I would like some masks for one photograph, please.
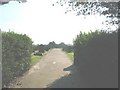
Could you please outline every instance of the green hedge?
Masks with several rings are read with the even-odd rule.
[[[88,76],[88,80],[91,81],[92,79],[92,83],[89,84],[95,83],[92,85],[101,86],[107,85],[104,87],[115,87],[117,86],[117,82],[118,62],[118,30],[115,31],[98,31],[86,33],[83,33],[81,32],[74,41],[74,64],[77,66],[80,73],[83,74],[83,73]]]
[[[114,58],[112,59],[116,58],[118,51],[117,53],[118,47],[118,33],[117,29],[116,31],[109,32],[105,31],[97,31],[97,30],[94,32],[84,33],[80,32],[80,33],[74,41],[74,48],[75,58],[77,62],[77,63],[75,64],[79,64],[78,62],[81,62],[81,58],[85,59],[85,60],[89,59],[93,57],[96,57],[96,60],[99,56],[100,57],[101,59],[100,54],[104,55],[102,54],[106,55],[106,59],[108,57]],[[110,55],[114,55],[113,57]],[[90,60],[95,60],[93,59],[92,59]],[[90,58],[87,57],[89,56]]]
[[[26,71],[29,69],[31,60],[32,46],[32,41],[28,36],[24,34],[25,35],[15,33],[13,32],[2,32],[2,80],[3,78],[2,83],[3,83],[2,85],[3,87],[8,85],[13,79],[21,75]]]

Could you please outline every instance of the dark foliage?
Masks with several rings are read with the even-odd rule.
[[[44,53],[44,51],[48,51],[49,49],[56,48],[62,48],[64,51],[71,52],[73,51],[73,46],[72,45],[68,45],[63,43],[57,44],[53,41],[51,42],[48,43],[50,44],[44,45],[40,44],[42,45],[37,44],[39,45],[33,45],[33,52],[37,50],[40,52]]]
[[[88,79],[94,83],[96,85],[100,84],[103,85],[103,82],[107,84],[105,85],[116,87],[117,85],[118,76],[117,78],[118,72],[118,32],[117,30],[115,31],[108,32],[106,31],[98,31],[87,33],[89,34],[84,33],[80,33],[74,41],[74,52],[75,60],[74,64],[78,67],[78,71],[83,74],[88,76]]]
[[[45,45],[41,44],[42,45],[37,44],[39,45],[33,45],[33,52],[35,52],[37,50],[42,53],[44,53],[45,49]]]

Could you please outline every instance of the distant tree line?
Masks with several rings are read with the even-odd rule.
[[[72,45],[68,45],[63,43],[57,44],[53,41],[52,42],[48,42],[50,43],[46,45],[41,44],[35,45],[33,45],[33,51],[34,53],[37,49],[38,51],[38,53],[44,53],[44,52],[49,50],[53,48],[63,48],[61,49],[67,52],[72,52],[73,50],[73,46]]]

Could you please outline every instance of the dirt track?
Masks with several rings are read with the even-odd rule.
[[[64,71],[63,69],[68,67],[72,65],[72,63],[64,52],[60,49],[53,49],[41,59],[40,62],[39,62],[30,69],[23,77],[19,78],[17,82],[13,87],[14,88],[47,88],[47,86],[51,84],[57,80],[65,76],[70,74],[70,71]]]

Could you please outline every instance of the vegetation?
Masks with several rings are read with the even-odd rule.
[[[80,33],[76,38],[74,41],[74,63],[79,69],[78,68],[79,72],[86,74],[86,76],[87,74],[89,78],[95,85],[95,83],[99,83],[99,85],[107,85],[111,86],[116,87],[117,83],[118,62],[118,30],[114,31],[100,31],[96,30],[95,32],[84,33],[80,32]]]
[[[98,15],[106,17],[106,20],[102,22],[104,26],[105,24],[107,28],[108,26],[108,29],[111,29],[111,26],[114,25],[118,25],[120,21],[120,20],[118,20],[120,17],[120,11],[119,13],[120,9],[120,1],[116,0],[114,0],[114,2],[110,0],[106,0],[104,1],[98,0],[98,2],[93,0],[94,1],[79,0],[57,0],[56,3],[53,4],[53,6],[58,5],[66,7],[65,15],[66,14],[72,12],[73,12],[77,15],[76,16],[84,15],[84,18],[88,17],[86,16],[94,15]]]
[[[46,45],[40,44],[42,45],[37,44],[39,45],[33,45],[33,52],[35,52],[37,50],[42,53],[44,53],[44,52],[49,50],[53,48],[63,48],[61,49],[68,52],[72,52],[73,50],[73,46],[71,45],[67,45],[63,43],[57,44],[53,41],[52,42],[48,42],[50,43]]]
[[[25,35],[15,33],[13,32],[2,32],[2,70],[3,68],[2,74],[3,78],[2,76],[2,85],[3,87],[8,85],[14,78],[18,77],[28,70],[30,66],[31,61],[32,45],[32,41],[28,36],[24,34]]]
[[[38,56],[32,55],[31,58],[31,64],[30,65],[32,66],[36,64],[38,62],[39,62],[42,57],[43,56]]]
[[[96,15],[94,14],[99,13],[103,15],[111,14],[112,17],[117,15],[118,10],[119,2],[116,0],[113,2],[105,0],[104,2],[98,1],[100,2],[96,2],[92,1],[90,2],[82,0],[84,1],[71,0],[73,1],[69,0],[64,1],[60,0],[60,1],[57,0],[56,3],[56,4],[60,4],[61,6],[66,5],[67,8],[66,13],[68,12],[75,11],[77,15]],[[99,8],[101,8],[107,8],[109,9],[105,9],[103,10]]]
[[[39,45],[33,45],[33,51],[34,53],[37,49],[39,51],[37,52],[41,52],[44,53],[45,49],[45,45],[41,44],[42,45],[37,44]]]
[[[69,58],[73,61],[74,61],[74,53],[72,52],[68,52],[70,53],[67,53]]]
[[[30,65],[32,66],[36,64],[36,63],[40,61],[40,59],[44,56],[42,55],[36,55],[35,53],[37,52],[38,54],[38,51],[34,51],[36,52],[32,53],[31,58],[31,64]],[[48,53],[48,51],[46,51],[45,50],[44,55]]]
[[[118,41],[117,43],[118,37],[117,39],[118,34],[117,36],[118,31],[117,30],[115,31],[110,32],[104,31],[100,31],[96,30],[95,32],[84,33],[80,32],[80,33],[74,41],[74,45],[75,55],[76,61],[78,57],[79,58],[84,58],[86,60],[93,56],[97,58],[96,59],[99,57],[101,57],[101,58],[103,61],[102,56],[99,56],[100,55],[106,55],[106,57],[104,56],[105,58],[109,57],[111,61],[111,59],[115,60],[114,59],[116,60],[117,50],[117,45]],[[91,60],[95,60],[93,59],[91,58]],[[110,56],[113,55],[115,56]],[[76,64],[78,64],[77,62]]]

